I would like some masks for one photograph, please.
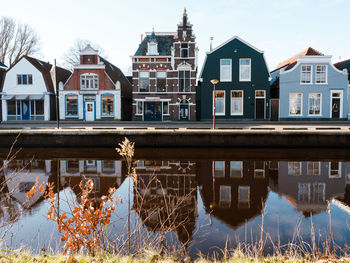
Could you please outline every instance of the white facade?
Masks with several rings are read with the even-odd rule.
[[[50,120],[50,92],[48,92],[42,73],[24,57],[10,69],[6,72],[2,93],[2,121],[13,120]],[[31,76],[31,84],[19,84],[18,76]],[[40,101],[40,114],[35,113],[35,106],[33,101]],[[13,104],[16,103],[16,113],[13,115]],[[13,102],[15,101],[20,101],[17,103]],[[10,110],[10,113],[7,111]]]

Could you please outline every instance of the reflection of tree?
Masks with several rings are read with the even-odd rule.
[[[204,205],[207,212],[234,228],[236,228],[250,219],[261,214],[268,193],[269,177],[268,162],[258,161],[202,161],[197,164],[198,172],[198,180]]]
[[[133,208],[138,214],[141,219],[143,225],[146,226],[147,230],[160,233],[161,235],[165,235],[169,233],[176,232],[179,241],[185,246],[192,240],[197,214],[197,207],[196,184],[194,167],[194,163],[159,161],[144,161],[141,166],[139,161],[137,169],[137,176],[134,189],[134,204]]]

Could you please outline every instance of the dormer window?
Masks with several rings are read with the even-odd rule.
[[[82,74],[80,77],[80,89],[98,89],[99,87],[99,78],[97,74],[89,73],[85,73],[87,74]]]
[[[157,43],[148,43],[148,50],[147,55],[159,55],[158,50]]]

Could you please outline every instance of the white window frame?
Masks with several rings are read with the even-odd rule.
[[[225,176],[225,168],[226,164],[225,161],[213,161],[214,169],[214,177],[220,178],[224,178]],[[218,163],[223,163],[223,167],[221,170],[221,167],[217,170],[219,171],[220,168],[220,171],[222,171],[223,175],[216,175],[216,171],[217,167],[216,169]]]
[[[219,200],[219,206],[222,207],[230,207],[231,205],[232,196],[231,195],[231,186],[229,185],[220,185]],[[222,193],[225,188],[226,191],[227,189],[229,194],[228,198],[224,198],[222,194]]]
[[[310,64],[301,64],[300,69],[300,84],[303,85],[311,85],[313,82],[313,66]],[[307,71],[303,71],[303,67],[305,66],[306,67],[310,66],[310,82],[303,82],[303,73],[309,72]]]
[[[156,92],[159,93],[163,93],[167,92],[167,71],[157,71],[156,74]],[[158,80],[160,79],[165,80],[165,90],[163,91],[159,91],[158,88]],[[161,75],[165,74],[164,75],[164,76]]]
[[[144,102],[145,101],[136,101],[136,109],[135,113],[136,111],[135,115],[143,115],[143,110],[144,104],[143,106]],[[138,111],[139,108],[138,105],[141,104],[141,112]]]
[[[242,90],[231,90],[231,96],[230,100],[231,106],[231,115],[234,116],[242,116],[244,111],[244,91]],[[236,100],[237,100],[238,102],[239,98],[234,98],[233,100],[232,94],[233,96],[233,92],[240,92],[242,93],[242,97],[241,98],[240,97],[242,106],[242,111],[240,112],[236,112],[238,113],[233,112],[233,101]]]
[[[238,207],[250,208],[248,207],[250,207],[250,186],[243,186],[239,185],[238,190]],[[246,190],[248,191],[248,195],[247,199],[243,199],[241,196],[241,191],[240,191],[241,189]],[[242,204],[247,204],[247,206],[242,206]]]
[[[170,109],[169,108],[170,107],[169,103],[170,105],[169,101],[162,101],[162,115],[165,116],[170,116]],[[164,104],[168,104],[168,110],[167,113],[164,113]]]
[[[143,70],[145,71],[139,71],[138,78],[138,92],[145,93],[149,93],[150,91],[150,72],[147,70]],[[140,84],[141,82],[140,80],[142,79],[148,79],[148,91],[142,91],[140,90],[141,86]],[[148,74],[148,78],[144,77],[141,77],[142,72],[143,73],[147,73]]]
[[[243,176],[243,162],[241,161],[230,161],[230,178],[242,178]],[[239,163],[240,165],[240,170],[234,169],[232,168],[232,164],[235,163]],[[240,171],[240,176],[233,176],[232,173],[233,169],[235,171]]]
[[[315,71],[315,84],[318,85],[327,85],[328,83],[328,65],[322,64],[320,64],[315,66],[316,70]],[[325,67],[325,72],[324,70],[325,77],[324,82],[317,82],[317,79],[318,75],[322,74],[323,72],[324,71],[319,71],[318,72],[317,67],[320,67],[318,66]]]
[[[321,167],[320,162],[307,162],[307,175],[312,176],[320,176],[321,174]],[[315,166],[316,166],[318,170],[318,174],[315,174]],[[313,165],[312,166],[310,169],[309,165]]]
[[[153,42],[149,42],[148,44],[147,51],[146,55],[159,55],[158,48],[158,43]],[[153,50],[152,51],[152,46],[155,49]]]
[[[329,169],[328,174],[330,179],[338,179],[342,178],[342,163],[340,162],[338,162],[338,174],[336,175],[331,175],[331,162],[329,162]]]
[[[322,114],[322,93],[316,92],[312,92],[308,94],[308,115],[311,116],[321,116]],[[313,95],[314,94],[319,94],[320,96],[320,113],[318,114],[314,114],[310,113],[310,103],[311,95]]]
[[[289,104],[289,116],[302,116],[303,114],[303,93],[297,92],[293,92],[289,93],[289,102],[288,100]],[[291,98],[291,94],[301,94],[300,112],[300,114],[291,114],[291,104],[290,100]]]
[[[311,199],[311,184],[309,183],[298,183],[298,201],[303,202],[309,202]],[[306,201],[304,197],[307,197],[307,199]],[[305,191],[306,190],[308,191]]]
[[[240,58],[239,61],[239,81],[242,82],[250,82],[251,80],[251,58]],[[247,68],[245,67],[249,68],[249,78],[243,79],[245,78],[241,78],[242,67],[243,68]],[[241,61],[243,60],[247,60],[249,61],[249,65],[241,65]]]
[[[300,162],[295,162],[291,161],[293,162],[288,162],[288,176],[301,176],[302,174],[302,163]],[[299,166],[299,172],[298,174],[294,174],[290,173],[292,164],[293,164],[294,167],[297,163]],[[294,168],[293,171],[295,170]]]
[[[343,118],[343,90],[331,90],[330,93],[330,118],[332,118],[332,99],[334,98],[338,98],[337,96],[333,96],[333,94],[338,93],[340,93],[340,97],[339,95],[340,101],[340,111],[339,118]]]
[[[217,104],[215,101],[215,116],[225,116],[226,110],[226,96],[225,92],[226,94],[225,90],[217,90],[214,92],[218,93],[216,92],[223,92],[224,94],[223,102],[224,100],[223,112],[218,113],[216,112],[217,108]],[[213,104],[215,99],[216,101],[216,93],[215,95],[213,90],[213,100],[214,98],[213,102]],[[213,111],[214,109],[214,104],[213,106]]]
[[[85,73],[80,75],[80,89],[83,90],[98,90],[99,88],[99,75],[98,75],[94,73]],[[84,82],[86,84],[83,84],[83,80]],[[89,85],[85,85],[88,83],[89,83]],[[91,84],[92,82],[92,86],[91,88]]]
[[[228,59],[227,57],[227,59],[223,58],[224,59],[220,59],[220,82],[231,82],[232,80],[232,59]],[[224,79],[222,75],[223,69],[226,69],[227,68],[229,69],[230,77],[228,79]],[[226,60],[230,61],[230,65],[221,65],[222,60],[223,61]]]
[[[254,161],[254,178],[265,178],[265,161],[260,161],[263,163],[263,167],[262,169],[258,168],[256,168],[256,165],[258,161]]]

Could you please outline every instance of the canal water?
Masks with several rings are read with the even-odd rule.
[[[44,183],[52,182],[59,199],[58,208],[61,213],[69,211],[73,203],[79,200],[79,183],[91,179],[94,184],[92,198],[95,203],[99,203],[110,187],[117,188],[116,196],[120,199],[107,230],[111,248],[126,252],[144,246],[185,251],[192,257],[200,254],[209,255],[222,252],[226,248],[234,248],[238,245],[256,247],[263,241],[265,254],[271,253],[277,248],[285,249],[287,244],[292,242],[306,251],[311,251],[316,246],[322,249],[326,241],[345,250],[350,243],[350,152],[345,149],[151,149],[136,149],[135,156],[136,177],[128,178],[126,165],[114,149],[83,149],[14,149],[10,155],[7,149],[2,149],[0,154],[2,162],[0,204],[0,239],[3,247],[13,249],[24,248],[39,251],[43,249],[56,251],[62,248],[61,237],[54,222],[47,220],[48,203],[39,192],[29,199],[25,196],[35,183],[36,179]]]

